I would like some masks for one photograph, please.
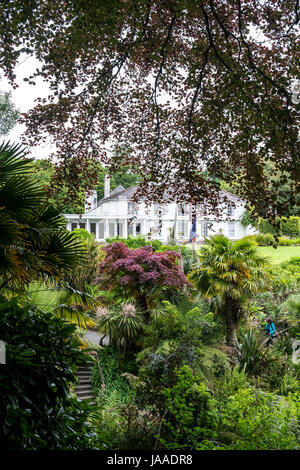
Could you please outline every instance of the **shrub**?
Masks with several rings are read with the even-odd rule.
[[[295,245],[295,240],[285,237],[279,237],[278,240],[278,246],[291,246]]]
[[[117,242],[123,243],[131,249],[137,249],[149,245],[153,247],[154,251],[158,252],[173,251],[178,252],[180,246],[176,245],[164,245],[161,241],[157,240],[153,240],[147,241],[144,237],[140,236],[134,237],[130,235],[126,238],[122,238],[118,236],[113,238],[105,239],[109,244]],[[192,265],[194,262],[192,250],[189,247],[180,245],[183,262],[183,269],[185,274],[191,271]]]
[[[230,396],[225,406],[218,417],[220,421],[218,438],[217,440],[222,442],[223,446],[216,445],[210,448],[219,448],[237,450],[278,450],[299,449],[298,432],[298,423],[300,415],[300,396],[296,393],[287,397],[281,397],[271,393],[267,393],[250,388],[241,388],[234,395]],[[197,448],[201,449],[201,445]]]
[[[261,246],[270,246],[275,244],[275,239],[273,235],[269,233],[264,233],[266,234],[260,234],[256,235],[256,242]]]
[[[74,373],[76,366],[85,362],[86,356],[79,348],[80,344],[73,335],[76,327],[46,313],[39,311],[31,306],[20,307],[16,299],[7,300],[1,297],[0,302],[0,324],[1,338],[6,344],[6,365],[0,368],[0,419],[1,423],[0,436],[1,443],[7,450],[68,449],[75,450],[93,448],[94,444],[87,420],[89,413],[88,405],[70,396],[69,384],[77,382]]]
[[[110,238],[107,238],[106,241],[108,244],[112,244],[118,242],[122,243],[129,247],[131,249],[135,249],[151,244],[144,237],[140,236],[133,237],[133,236],[129,234],[127,238],[123,238],[119,236]]]
[[[105,389],[102,387],[97,366],[95,365],[92,375],[92,383],[95,396],[98,397],[98,404],[105,407],[108,403],[116,405],[122,403],[129,403],[134,395],[133,391],[125,377],[122,376],[122,372],[136,372],[136,367],[134,361],[122,361],[120,370],[118,362],[118,356],[117,351],[114,346],[110,345],[98,352],[99,361],[101,365],[105,385]]]
[[[264,219],[259,219],[259,220],[256,226],[257,226],[257,229],[262,233],[274,234],[278,232],[277,231],[276,229],[268,220]]]
[[[170,388],[163,388],[162,393],[164,400],[165,417],[163,417],[161,431],[158,440],[164,449],[195,449],[198,442],[210,435],[211,419],[210,415],[212,400],[209,391],[198,376],[194,376],[191,369],[187,365],[178,370],[176,383]]]
[[[281,219],[281,223],[280,227],[281,231],[282,234],[292,238],[296,238],[300,236],[300,217],[296,217],[292,216],[288,218],[282,217]]]
[[[280,267],[289,271],[294,274],[299,273],[300,275],[300,257],[291,257],[290,259],[281,263],[280,262]]]
[[[268,220],[264,219],[260,219],[256,226],[260,232],[264,233],[281,235],[285,235],[291,238],[296,238],[300,236],[300,217],[291,216],[290,218],[282,217],[281,219],[277,219],[278,226],[276,227],[271,224]]]
[[[151,379],[152,389],[156,389],[159,395],[162,385],[170,386],[174,383],[176,370],[184,365],[192,366],[195,373],[210,379],[219,374],[229,366],[229,360],[225,353],[211,345],[216,343],[216,331],[219,327],[213,320],[213,314],[209,312],[204,312],[198,307],[188,302],[177,304],[176,306],[167,301],[163,301],[161,306],[154,311],[151,317],[149,325],[144,328],[144,349],[137,356],[137,362],[141,365],[139,373],[140,378],[144,381]],[[149,403],[153,402],[152,396]]]
[[[239,356],[240,370],[245,370],[243,371],[247,372],[253,369],[253,364],[256,368],[261,359],[261,347],[258,335],[254,330],[250,329],[243,337],[240,345],[239,346]]]
[[[276,241],[274,235],[270,233],[261,233],[259,234],[253,235],[249,235],[243,238],[256,242],[259,246],[270,246],[274,245],[283,246],[296,246],[300,245],[300,239],[293,239],[285,237],[279,237]]]
[[[155,434],[157,433],[159,423],[153,414],[144,409],[140,409],[136,403],[136,393],[134,389],[127,378],[128,376],[136,378],[136,365],[133,357],[129,360],[123,361],[121,365],[121,371],[118,365],[118,361],[117,352],[114,346],[110,345],[99,352],[99,360],[102,367],[105,385],[105,388],[102,387],[97,367],[93,368],[92,381],[95,395],[97,399],[95,418],[93,422],[98,438],[104,444],[105,449],[118,450],[153,449],[155,442]]]
[[[127,247],[124,243],[117,242],[102,248],[106,256],[102,262],[98,266],[99,271],[95,283],[100,284],[102,288],[115,292],[118,295],[123,295],[126,299],[132,297],[148,318],[151,307],[157,303],[159,299],[182,292],[185,286],[191,286],[176,263],[179,255],[173,251],[166,251],[163,253],[155,252],[151,246],[147,246],[134,250]]]
[[[110,338],[110,343],[116,345],[118,352],[118,359],[119,365],[121,360],[121,351],[123,351],[123,355],[125,358],[126,353],[131,345],[135,343],[138,337],[142,336],[143,322],[141,314],[136,308],[134,304],[128,303],[124,303],[121,308],[110,310],[107,308],[98,308],[97,313],[97,320],[96,324],[100,331]]]

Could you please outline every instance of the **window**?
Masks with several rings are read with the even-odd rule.
[[[186,233],[186,223],[183,221],[179,221],[177,225],[178,236],[181,237],[185,237]]]
[[[133,206],[132,202],[128,202],[128,213],[131,214],[133,213]]]
[[[77,228],[77,223],[72,223],[71,225],[71,229],[72,231]]]
[[[159,217],[160,215],[161,217],[162,210],[161,205],[157,204],[155,204],[154,209],[154,215]]]
[[[99,237],[100,239],[104,239],[104,223],[99,223]]]
[[[95,235],[96,237],[96,223],[90,223],[90,233]]]
[[[207,215],[207,211],[206,206],[203,202],[201,205],[200,203],[200,216],[203,217]]]
[[[227,209],[227,215],[229,216],[233,216],[234,214],[234,208],[232,204],[230,203],[229,202]]]
[[[186,213],[186,204],[184,203],[180,203],[177,205],[178,211],[178,215],[185,215]]]
[[[80,228],[85,229],[85,223],[80,223]]]
[[[109,237],[114,237],[115,235],[115,224],[113,223],[109,223]]]
[[[141,225],[142,224],[138,223],[136,225],[136,234],[140,234],[141,230]]]
[[[128,222],[128,235],[133,235],[133,224],[132,224]]]
[[[235,223],[233,222],[229,222],[228,225],[228,235],[231,239],[232,238],[235,236]]]
[[[207,237],[208,235],[208,222],[202,222],[201,225],[201,233],[202,237]]]

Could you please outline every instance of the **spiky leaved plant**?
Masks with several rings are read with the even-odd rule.
[[[127,349],[137,338],[139,334],[141,334],[143,326],[143,317],[139,311],[133,303],[125,302],[120,308],[108,310],[110,309],[103,307],[97,308],[97,319],[96,324],[100,331],[109,337],[110,341],[117,347],[118,353],[118,361],[120,366],[121,352],[121,348],[123,348],[123,356],[125,356]]]

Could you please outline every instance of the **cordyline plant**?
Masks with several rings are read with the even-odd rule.
[[[110,342],[116,345],[118,354],[118,364],[120,367],[121,355],[121,350],[122,348],[124,357],[129,347],[141,336],[143,327],[143,317],[134,304],[126,301],[121,307],[109,310],[107,307],[98,307],[96,315],[97,319],[96,322],[96,326],[102,334],[108,337]]]
[[[129,163],[143,178],[141,189],[148,199],[159,200],[166,189],[173,191],[173,198],[199,202],[208,202],[217,210],[219,188],[215,179],[205,177],[204,169],[212,176],[237,185],[238,195],[251,203],[260,217],[287,216],[295,204],[299,174],[299,103],[293,99],[292,83],[299,75],[299,0],[121,0],[25,0],[7,0],[0,3],[0,67],[15,87],[15,68],[22,53],[37,57],[41,64],[37,70],[32,70],[26,80],[33,86],[40,77],[50,85],[49,98],[39,98],[34,109],[23,115],[27,128],[27,142],[32,145],[51,137],[57,146],[56,162],[62,162],[55,184],[67,182],[75,199],[84,175],[88,184],[95,185],[96,173],[89,164],[90,159],[106,161],[106,143],[117,150],[117,158],[110,161],[112,170]],[[284,200],[279,198],[280,188],[286,182],[288,187]],[[273,164],[272,176],[266,173],[266,162]]]
[[[155,252],[151,246],[146,246],[133,251],[121,242],[117,242],[102,248],[106,254],[105,259],[99,264],[97,277],[95,283],[101,285],[101,288],[110,290],[126,298],[133,298],[138,306],[142,309],[145,314],[146,321],[149,319],[150,311],[158,300],[175,292],[183,291],[185,286],[191,286],[186,277],[180,270],[180,266],[176,263],[180,256],[175,251]]]

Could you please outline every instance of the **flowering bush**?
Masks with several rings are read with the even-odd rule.
[[[152,246],[147,246],[132,250],[123,243],[117,242],[103,248],[106,256],[102,262],[98,265],[98,274],[95,282],[101,285],[101,289],[106,289],[114,291],[118,294],[129,298],[133,298],[136,302],[144,311],[148,311],[158,299],[177,291],[182,291],[185,286],[191,286],[175,261],[180,257],[175,251],[155,252]]]

